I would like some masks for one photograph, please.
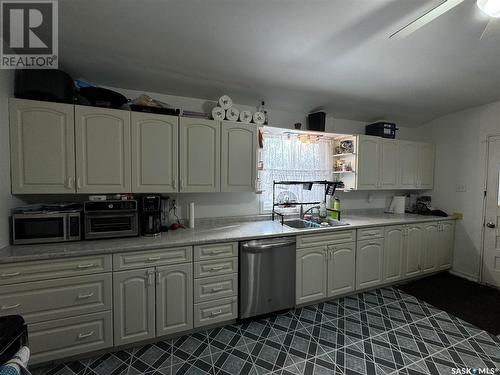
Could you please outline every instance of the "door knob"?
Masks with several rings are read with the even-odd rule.
[[[495,223],[491,222],[487,222],[486,225],[488,228],[494,228],[496,227]]]

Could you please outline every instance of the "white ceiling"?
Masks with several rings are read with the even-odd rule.
[[[369,121],[383,118],[398,121],[401,125],[414,126],[450,112],[500,99],[500,37],[479,40],[488,19],[475,7],[475,0],[468,0],[403,40],[388,40],[389,35],[443,0],[156,0],[59,0],[61,67],[76,77],[84,77],[99,84],[176,95],[215,99],[223,93],[230,94],[237,103],[253,104],[264,98],[268,107],[299,112],[305,112],[321,107],[336,117]]]

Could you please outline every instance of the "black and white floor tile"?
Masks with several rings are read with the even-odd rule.
[[[274,374],[285,375],[308,374],[340,374],[345,375],[376,374],[400,374],[404,375],[425,374],[450,374],[469,369],[473,375],[475,369],[488,369],[488,375],[500,372],[500,346],[500,338],[489,334],[445,312],[402,292],[396,288],[388,287],[293,310],[286,312],[162,341],[128,350],[119,351],[83,360],[54,365],[33,370],[33,375],[185,375],[189,374],[200,375],[255,375]]]

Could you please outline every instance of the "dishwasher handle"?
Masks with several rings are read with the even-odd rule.
[[[246,251],[252,251],[267,250],[286,246],[295,245],[295,238],[278,238],[280,239],[264,240],[257,240],[246,242],[241,243],[241,248]]]

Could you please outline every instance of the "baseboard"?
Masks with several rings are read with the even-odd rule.
[[[448,272],[453,275],[459,277],[466,279],[473,282],[479,283],[478,277],[474,275],[466,274],[461,272],[455,271],[457,270],[450,269]]]

